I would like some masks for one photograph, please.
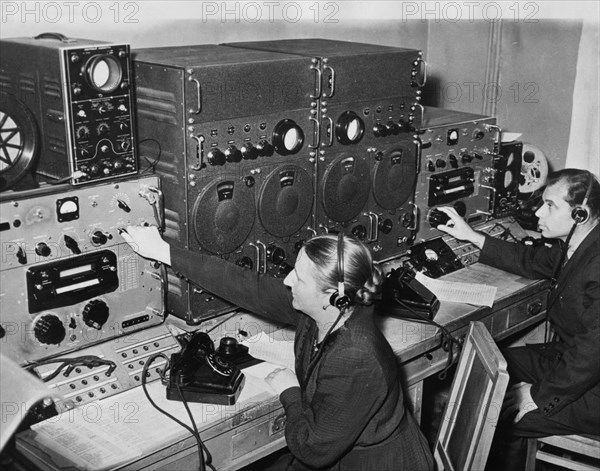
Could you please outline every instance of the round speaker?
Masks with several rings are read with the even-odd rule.
[[[202,248],[214,254],[225,254],[233,252],[246,240],[254,224],[255,207],[254,196],[250,188],[233,178],[224,177],[210,183],[203,188],[194,205],[192,216],[196,238]]]
[[[287,237],[292,235],[300,229],[311,215],[314,197],[312,179],[307,171],[296,165],[288,164],[277,167],[268,175],[260,189],[258,207],[259,218],[266,231],[277,237]]]
[[[522,151],[521,178],[521,182],[519,185],[519,193],[531,193],[543,187],[546,183],[549,171],[548,161],[546,155],[538,148],[530,144],[524,143]]]
[[[366,158],[344,154],[334,159],[325,171],[322,181],[322,191],[323,205],[325,212],[330,219],[339,222],[349,221],[358,215],[367,203],[371,186],[369,164]]]
[[[39,146],[39,140],[35,118],[22,101],[10,94],[1,91],[0,98],[0,191],[8,190],[29,172],[36,160]]]
[[[385,151],[381,159],[375,164],[373,172],[373,193],[376,203],[381,207],[388,210],[398,208],[408,200],[413,192],[414,187],[416,180],[416,158],[415,154],[409,147],[401,146],[397,146]]]

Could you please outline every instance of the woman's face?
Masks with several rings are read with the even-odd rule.
[[[314,318],[322,309],[323,304],[328,302],[328,295],[324,293],[318,283],[315,275],[317,268],[315,264],[311,261],[302,249],[299,253],[293,270],[288,274],[284,280],[284,284],[291,288],[294,308],[301,311]]]

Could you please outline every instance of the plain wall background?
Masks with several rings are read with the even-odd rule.
[[[522,140],[540,148],[547,156],[551,167],[556,169],[565,167],[568,151],[584,154],[597,153],[581,163],[597,174],[600,159],[598,155],[598,134],[587,129],[584,136],[580,131],[590,119],[598,121],[598,2],[493,2],[307,1],[206,2],[198,1],[103,1],[83,1],[31,2],[1,1],[1,37],[27,37],[50,31],[59,32],[67,36],[130,44],[133,49],[158,46],[200,44],[286,38],[317,37],[364,42],[421,49],[428,63],[429,78],[424,95],[425,104],[497,117],[502,130],[522,133]],[[589,92],[576,94],[577,102],[573,100],[577,77],[583,70],[590,84]],[[573,109],[578,110],[582,125],[573,126]],[[588,45],[582,58],[580,52],[582,42]]]

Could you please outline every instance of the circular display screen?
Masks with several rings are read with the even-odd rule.
[[[293,120],[286,119],[279,122],[275,127],[273,133],[273,144],[277,152],[281,155],[296,154],[302,147],[304,139],[304,134],[302,130]]]
[[[339,118],[336,125],[336,136],[339,142],[345,145],[358,143],[363,137],[365,126],[361,118],[352,111],[345,111]]]
[[[108,55],[99,55],[91,58],[86,65],[86,77],[89,84],[91,86],[97,91],[105,93],[114,91],[120,84],[122,76],[122,71],[120,63],[112,56]]]

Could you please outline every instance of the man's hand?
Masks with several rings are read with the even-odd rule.
[[[454,208],[448,207],[438,207],[437,209],[445,213],[451,219],[444,225],[438,225],[437,229],[443,232],[447,233],[460,240],[465,240],[475,244],[480,250],[483,246],[485,239],[484,235],[473,230],[465,220],[458,214]]]
[[[513,421],[515,423],[519,422],[526,413],[538,408],[532,398],[530,390],[533,384],[521,382],[512,386],[505,396],[501,416],[505,416],[509,414],[514,414],[516,411],[516,415]]]

